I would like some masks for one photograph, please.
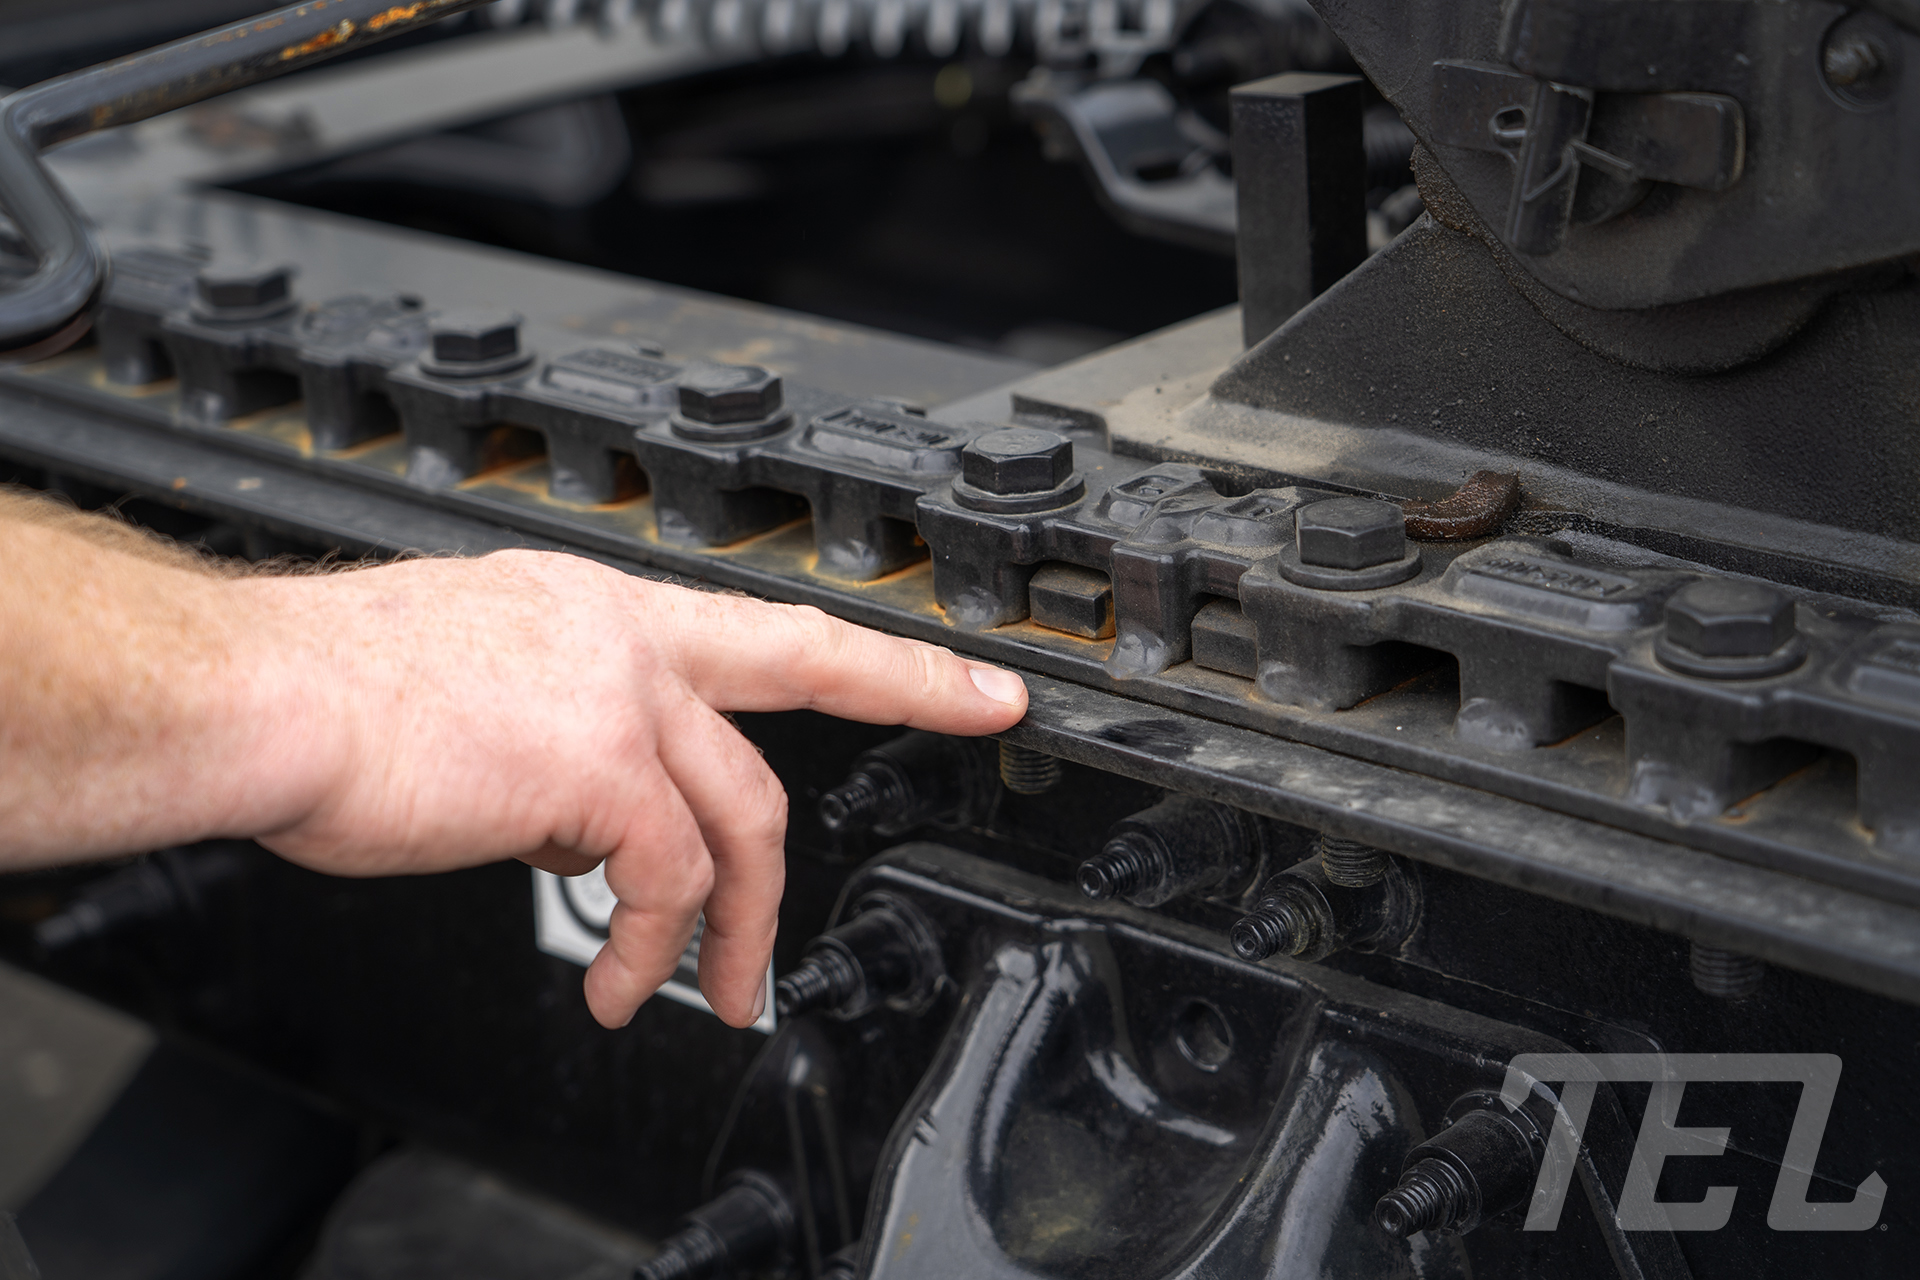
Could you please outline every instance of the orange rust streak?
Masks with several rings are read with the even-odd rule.
[[[344,20],[336,26],[306,41],[283,48],[279,56],[282,61],[305,57],[346,43],[354,35],[355,27],[351,21]]]
[[[410,20],[417,17],[422,13],[438,6],[429,0],[419,0],[411,5],[396,5],[368,19],[366,23],[368,30],[378,31],[389,25]]]

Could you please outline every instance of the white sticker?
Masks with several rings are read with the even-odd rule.
[[[540,951],[584,966],[590,964],[607,940],[607,926],[617,899],[606,883],[603,865],[584,875],[564,878],[535,868],[533,874],[536,941]],[[710,1013],[711,1008],[698,986],[697,963],[704,920],[696,920],[695,932],[678,964],[675,975],[659,989],[659,995]],[[766,977],[764,1012],[751,1028],[770,1035],[776,1027],[773,970],[770,963]]]

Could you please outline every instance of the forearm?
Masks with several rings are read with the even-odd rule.
[[[42,500],[0,494],[0,739],[0,866],[17,867],[147,849],[209,836],[253,834],[291,816],[299,774],[273,774],[277,745],[265,731],[277,719],[260,711],[292,693],[281,667],[271,660],[275,624],[245,585],[106,518],[61,510]]]
[[[930,646],[868,632],[809,609],[699,592],[640,579],[571,555],[518,551],[472,560],[428,559],[344,574],[292,577],[225,575],[113,526],[0,499],[0,803],[0,866],[20,867],[222,836],[250,837],[300,864],[337,874],[382,875],[448,870],[514,856],[566,874],[603,862],[618,899],[609,942],[587,975],[588,1002],[602,1022],[618,1026],[676,968],[698,916],[704,915],[701,982],[715,1008],[738,1026],[755,1020],[784,878],[787,798],[777,779],[722,713],[806,708],[863,720],[965,734],[997,732],[1021,717],[1027,697],[1018,677]]]

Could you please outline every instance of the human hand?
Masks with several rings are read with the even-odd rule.
[[[1021,719],[1027,700],[1018,676],[932,646],[855,627],[817,611],[649,582],[575,556],[507,551],[474,560],[420,560],[333,576],[249,579],[230,584],[259,625],[248,627],[277,676],[261,683],[270,733],[253,750],[262,771],[285,770],[247,832],[289,860],[333,874],[368,875],[437,871],[515,857],[566,875],[588,871],[602,859],[617,900],[606,945],[585,976],[586,1000],[599,1022],[617,1028],[672,974],[703,909],[700,986],[723,1021],[745,1026],[759,1016],[783,883],[787,800],[779,780],[722,713],[808,708],[850,719],[961,734],[995,733]]]

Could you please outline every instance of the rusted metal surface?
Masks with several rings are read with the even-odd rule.
[[[1520,503],[1518,475],[1482,470],[1470,476],[1453,494],[1433,502],[1411,501],[1402,504],[1408,537],[1424,541],[1452,541],[1486,537],[1498,532]]]

